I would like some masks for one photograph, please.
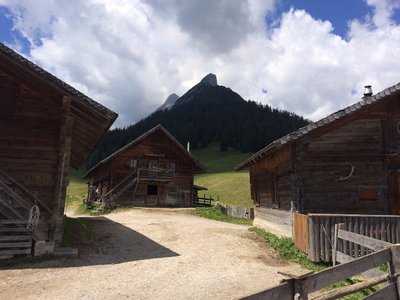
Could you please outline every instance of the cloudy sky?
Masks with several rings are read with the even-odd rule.
[[[340,0],[332,1],[310,0],[77,0],[0,0],[0,40],[85,93],[119,113],[119,126],[132,123],[152,112],[171,92],[181,95],[208,73],[215,73],[221,85],[227,86],[240,93],[243,97],[292,111],[315,120],[357,100],[361,95],[364,84],[372,84],[375,92],[400,81],[400,0]]]

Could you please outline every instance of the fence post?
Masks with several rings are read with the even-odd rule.
[[[392,279],[393,284],[395,284],[397,293],[397,298],[400,299],[400,279],[398,275],[400,272],[400,245],[396,245],[389,248],[391,248],[391,260],[389,266],[389,271],[391,276],[393,276]]]
[[[309,300],[307,288],[303,282],[302,278],[297,280],[294,280],[294,299],[299,300]]]
[[[338,236],[339,224],[335,224],[334,227],[334,234],[333,239],[334,237],[332,253],[332,258],[333,266],[335,266],[336,265],[337,245]]]

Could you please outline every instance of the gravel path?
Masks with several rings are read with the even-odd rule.
[[[85,217],[85,221],[94,231],[94,241],[79,244],[80,257],[75,259],[55,259],[27,264],[20,264],[12,269],[0,270],[0,299],[173,299],[234,299],[253,294],[279,283],[282,278],[276,271],[293,271],[299,267],[280,261],[254,233],[248,231],[248,227],[209,220],[194,216],[179,210],[149,209],[134,209],[127,211],[110,214],[104,217]]]

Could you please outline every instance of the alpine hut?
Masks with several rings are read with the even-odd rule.
[[[36,255],[53,252],[62,240],[66,190],[70,168],[79,168],[100,139],[116,119],[116,114],[83,94],[4,45],[0,43],[0,199],[0,257],[34,253]]]
[[[186,207],[192,206],[196,193],[193,183],[195,173],[201,172],[203,168],[181,144],[162,126],[158,125],[146,132],[98,163],[88,171],[86,177],[88,181],[88,193],[87,204],[97,203],[106,207],[112,207],[118,205],[147,206],[163,206]]]
[[[371,87],[367,86],[363,99],[356,103],[274,141],[239,165],[236,170],[248,169],[250,173],[251,195],[257,208],[259,216],[271,209],[304,213],[400,214],[400,83],[373,95]]]

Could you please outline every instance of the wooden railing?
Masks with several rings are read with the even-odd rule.
[[[143,169],[139,169],[139,177],[142,179],[149,179],[153,180],[162,179],[160,180],[170,179],[175,175],[175,171],[172,169],[149,169],[145,168]]]
[[[39,199],[20,183],[13,178],[11,176],[0,170],[0,201],[3,206],[7,208],[8,212],[11,212],[11,215],[7,215],[8,218],[17,218],[25,221],[29,214],[29,210],[36,204],[42,211],[51,212],[50,208],[42,201]],[[23,208],[23,212],[17,209],[19,208]],[[5,211],[3,214],[7,214]]]
[[[308,227],[307,239],[309,244],[305,249],[303,244],[299,244],[294,240],[297,247],[307,253],[309,259],[315,262],[323,261],[328,262],[332,262],[332,250],[334,241],[335,229],[336,224],[344,223],[343,228],[345,230],[394,244],[400,243],[400,216],[394,215],[370,215],[348,214],[310,214],[301,216],[307,217]],[[360,247],[347,241],[339,241],[338,248],[347,253],[353,253]],[[296,226],[297,222],[293,222],[293,233],[297,230]],[[362,254],[371,253],[364,248]],[[296,217],[294,214],[294,221]]]
[[[244,298],[249,300],[258,299],[281,300],[291,300],[295,299],[304,300],[331,300],[340,298],[374,286],[375,292],[363,299],[371,300],[375,299],[398,300],[400,295],[399,290],[400,286],[399,282],[400,266],[400,245],[395,245],[367,255],[346,263],[326,269],[320,272],[285,280],[282,284],[257,294]],[[389,273],[348,286],[340,287],[321,292],[321,290],[343,280],[367,271],[371,269],[379,267],[384,264],[389,264]]]
[[[212,206],[215,200],[210,196],[203,195],[203,197],[195,197],[193,203],[196,206]]]

